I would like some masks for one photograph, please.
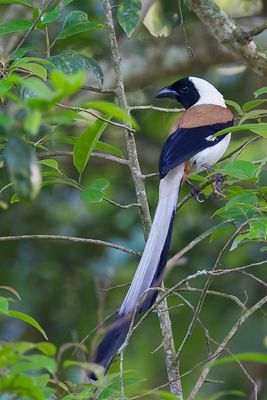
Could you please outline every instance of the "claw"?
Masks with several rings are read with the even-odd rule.
[[[216,173],[216,178],[215,183],[216,189],[215,193],[222,195],[221,191],[223,187],[223,184],[226,179],[226,178],[223,174],[219,173],[217,175]]]
[[[202,203],[206,200],[203,198],[201,198],[202,194],[201,193],[197,188],[198,187],[194,186],[187,178],[186,182],[190,187],[191,188],[190,191],[190,195],[197,201],[201,203]]]
[[[191,196],[192,196],[197,202],[202,203],[206,200],[202,197],[201,199],[202,193],[198,191],[196,187],[192,187],[190,191]]]

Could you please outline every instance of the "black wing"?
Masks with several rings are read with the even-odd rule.
[[[160,179],[164,178],[169,171],[185,161],[189,159],[199,152],[209,147],[211,147],[219,143],[226,135],[214,136],[211,140],[207,140],[208,137],[213,135],[221,130],[233,126],[233,121],[228,122],[191,128],[179,128],[173,133],[170,136],[165,143],[161,152],[159,165]]]

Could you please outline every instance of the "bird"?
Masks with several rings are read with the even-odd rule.
[[[227,107],[223,96],[210,82],[198,77],[184,77],[159,90],[155,96],[157,98],[170,98],[181,104],[185,110],[174,124],[169,135],[162,148],[159,161],[159,198],[152,225],[142,256],[130,286],[122,304],[117,312],[114,322],[98,346],[92,361],[103,366],[105,373],[123,345],[136,315],[146,311],[153,305],[158,293],[157,288],[161,285],[166,264],[170,245],[179,192],[182,185],[192,172],[196,173],[206,169],[211,169],[212,165],[216,164],[225,152],[231,139],[231,133],[213,136],[218,132],[233,125],[233,114]],[[92,373],[91,378],[95,380],[96,376]]]

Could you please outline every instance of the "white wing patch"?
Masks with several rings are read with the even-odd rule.
[[[217,139],[217,137],[212,135],[209,136],[204,139],[210,142],[216,141]]]

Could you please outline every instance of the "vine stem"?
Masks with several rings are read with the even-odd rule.
[[[171,393],[179,397],[180,400],[183,398],[181,383],[179,377],[179,373],[178,364],[175,357],[175,350],[171,324],[168,309],[167,300],[166,298],[161,301],[161,306],[157,308],[157,311],[163,338],[163,344],[165,355],[166,366],[169,379],[169,383]],[[130,129],[126,128],[125,133],[127,152],[127,157],[129,161],[129,166],[131,170],[132,176],[139,208],[140,215],[143,226],[145,239],[147,238],[151,227],[151,221],[145,188],[143,176],[140,168],[136,146],[134,134],[131,130],[131,126],[129,125]],[[117,99],[120,107],[130,114],[131,109],[127,101],[121,68],[121,60],[113,21],[112,8],[109,0],[103,0],[103,4],[105,13],[107,31],[110,43],[112,59],[115,74]],[[175,380],[169,378],[175,376]]]

